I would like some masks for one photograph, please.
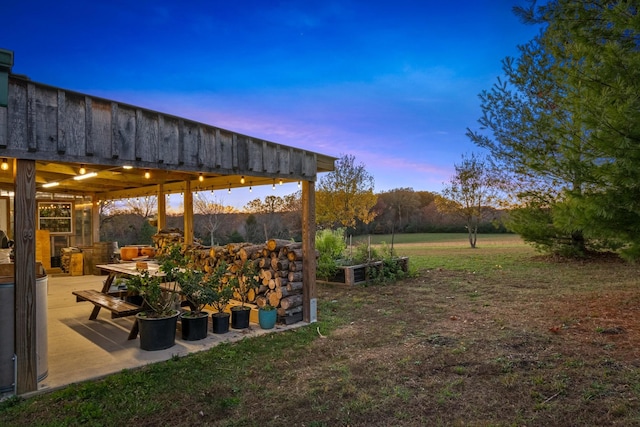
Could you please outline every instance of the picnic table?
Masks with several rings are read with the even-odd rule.
[[[120,264],[102,264],[96,265],[97,268],[108,272],[108,276],[104,281],[102,289],[98,291],[94,289],[73,291],[72,294],[76,296],[76,302],[88,301],[92,303],[94,307],[89,317],[89,320],[95,320],[102,308],[110,310],[112,319],[134,315],[143,310],[142,306],[128,302],[123,297],[128,293],[124,290],[111,290],[117,276],[131,277],[141,274],[136,267],[136,263],[124,263]],[[135,319],[128,337],[128,339],[136,339],[139,330],[137,319]],[[147,270],[153,275],[162,275],[157,264],[147,263]]]

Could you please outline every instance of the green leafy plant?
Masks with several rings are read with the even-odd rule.
[[[172,285],[174,289],[165,290],[162,286],[165,280],[162,276],[150,273],[147,269],[140,271],[138,275],[131,276],[127,281],[127,288],[139,294],[143,299],[146,310],[145,313],[147,317],[157,317],[155,318],[167,317],[175,314],[175,304],[176,300],[175,283]]]
[[[271,311],[276,309],[277,308],[273,306],[268,303],[267,303],[263,306],[259,308],[262,310],[267,311]]]
[[[205,285],[211,292],[213,297],[210,305],[219,313],[223,313],[228,305],[230,300],[233,296],[234,290],[229,275],[227,262],[221,261],[214,270],[205,277]]]
[[[206,281],[204,272],[198,270],[186,269],[177,273],[177,280],[180,286],[180,292],[189,303],[192,312],[185,312],[182,316],[192,316],[196,317],[200,315],[205,306],[211,304],[214,300],[216,296],[213,289],[209,287]]]
[[[143,269],[126,281],[128,289],[138,293],[143,299],[147,311],[144,312],[147,317],[166,317],[175,314],[175,308],[178,297],[178,277],[181,270],[186,263],[186,259],[181,251],[180,245],[172,245],[163,256],[159,258],[159,274],[151,274],[148,269]]]
[[[346,245],[344,241],[344,229],[340,228],[336,230],[327,229],[318,231],[316,235],[315,247],[319,254],[316,271],[316,276],[323,279],[327,280],[334,276],[338,267],[338,261],[343,255]]]
[[[238,299],[242,304],[238,307],[233,309],[245,309],[245,305],[248,301],[250,292],[258,287],[259,279],[258,273],[255,266],[251,260],[246,260],[242,265],[235,275],[233,276],[229,280],[234,291],[234,297]]]

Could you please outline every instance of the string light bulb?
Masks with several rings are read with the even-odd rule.
[[[281,177],[279,180],[279,185],[283,185],[283,180]]]
[[[230,195],[231,191],[231,187],[229,187],[228,192]]]
[[[144,178],[147,179],[148,179],[152,176],[151,175],[149,170],[146,170],[144,174]]]
[[[198,178],[199,182],[203,182],[204,181],[204,177],[203,177],[202,173],[200,173]]]
[[[250,186],[249,191],[250,192],[252,192],[252,186]]]
[[[275,190],[276,188],[275,183],[275,179],[273,180],[272,189]]]
[[[0,165],[0,170],[1,168],[4,172],[5,171],[9,169],[9,165],[7,159],[8,158],[3,158],[2,163]]]
[[[79,171],[79,174],[82,175],[86,174],[86,169],[84,164],[81,164]]]
[[[302,182],[298,181],[298,185],[297,183],[299,190],[301,187],[301,183]]]
[[[245,177],[243,176],[241,176],[240,183],[243,184],[245,183]]]

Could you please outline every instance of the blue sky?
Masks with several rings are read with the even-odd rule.
[[[0,47],[14,51],[14,73],[29,75],[32,80],[165,112],[257,137],[338,157],[349,153],[374,176],[376,192],[402,187],[439,192],[463,154],[478,150],[464,134],[467,127],[475,128],[480,114],[478,93],[489,88],[501,74],[501,59],[517,55],[517,45],[529,41],[539,29],[521,24],[512,12],[514,5],[527,5],[525,0],[415,1],[292,1],[143,0],[39,1],[22,0],[3,5],[3,24],[0,28]],[[252,199],[273,193],[270,187],[244,194],[223,195],[224,203],[240,207]],[[278,190],[278,196],[297,190],[293,187]]]

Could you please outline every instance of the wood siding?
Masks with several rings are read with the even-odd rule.
[[[0,155],[17,158],[116,166],[126,164],[140,168],[236,175],[315,181],[317,173],[327,164],[332,171],[333,159],[316,153],[250,137],[230,131],[177,117],[108,100],[68,91],[10,76],[8,108],[0,108]]]

